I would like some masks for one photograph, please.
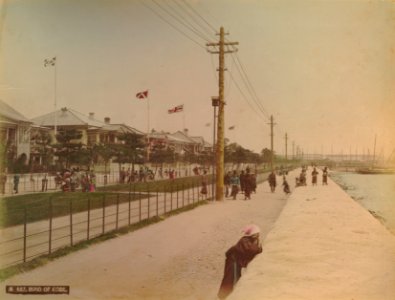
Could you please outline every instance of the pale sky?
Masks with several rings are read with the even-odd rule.
[[[204,27],[205,22],[190,10],[189,5],[215,29],[224,26],[227,40],[239,42],[237,55],[226,54],[225,95],[225,128],[235,125],[235,130],[225,130],[228,138],[256,152],[270,145],[270,134],[267,116],[273,115],[275,122],[275,152],[284,154],[284,133],[289,135],[288,154],[292,151],[292,141],[309,153],[348,153],[351,146],[352,152],[373,151],[374,137],[377,133],[377,151],[389,155],[395,146],[395,1],[324,1],[204,0],[33,0],[3,0],[0,23],[1,28],[0,53],[0,98],[30,119],[54,110],[54,67],[43,67],[44,59],[56,56],[57,85],[56,90],[57,108],[69,107],[87,115],[92,111],[100,121],[109,116],[114,123],[124,123],[147,132],[147,100],[136,100],[135,93],[149,89],[150,128],[172,132],[183,129],[183,120],[191,135],[201,135],[212,143],[212,128],[204,125],[212,123],[213,115],[210,97],[218,94],[217,72],[218,56],[207,52],[204,40],[186,28],[164,12],[163,8],[192,22],[192,15]],[[259,110],[239,73],[238,58],[265,113]],[[195,23],[191,23],[214,43],[219,39],[211,29],[204,30]],[[185,113],[168,114],[166,110],[184,103]],[[161,19],[149,7],[186,34],[187,38]],[[237,84],[230,79],[230,73]]]

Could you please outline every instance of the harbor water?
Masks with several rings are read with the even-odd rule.
[[[389,231],[395,234],[395,174],[360,174],[348,172],[332,172],[330,175],[333,180],[337,183],[356,201],[368,210],[386,226]]]

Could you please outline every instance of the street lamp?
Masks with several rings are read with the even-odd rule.
[[[56,56],[51,59],[45,59],[44,62],[44,67],[53,66],[54,66],[54,106],[55,110],[54,117],[54,131],[55,137],[56,139],[57,131],[57,111],[56,113],[57,105],[57,98],[56,100],[57,93],[56,88],[57,90],[57,79],[56,60]]]
[[[212,175],[213,173],[212,180],[212,190],[213,202],[215,198],[215,186],[216,178],[215,174],[216,160],[215,152],[216,140],[216,126],[217,112],[217,108],[219,105],[219,97],[217,96],[213,96],[212,98],[211,96],[212,104],[212,105],[214,109],[213,130],[213,145],[212,149],[213,157],[213,170]]]

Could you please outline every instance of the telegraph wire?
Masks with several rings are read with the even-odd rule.
[[[154,3],[163,11],[179,23],[194,33],[199,37],[207,42],[210,42],[210,40],[208,39],[198,31],[191,27],[170,11],[166,8],[160,4],[155,0],[152,0],[153,4]]]
[[[240,66],[243,73],[252,92],[252,96],[254,96],[256,100],[257,105],[261,108],[266,115],[267,118],[269,118],[269,114],[267,112],[264,108],[252,84],[239,57],[236,52],[235,56],[236,58],[236,59]]]
[[[240,93],[247,102],[247,103],[251,109],[251,110],[255,112],[259,118],[259,120],[262,120],[262,116],[260,115],[256,109],[255,110],[249,99],[243,92],[240,87],[236,80],[234,78],[231,72],[229,72],[230,77],[239,91]]]
[[[174,0],[175,4],[190,17],[190,19],[194,21],[204,32],[210,36],[216,33],[216,30],[211,28],[209,29],[195,18],[195,17],[190,11],[187,6],[180,4],[178,0]]]
[[[141,1],[141,4],[150,10],[158,17],[163,21],[169,25],[174,29],[184,36],[193,42],[201,48],[206,49],[206,48],[194,39],[180,29],[176,26],[174,25],[161,15],[153,9],[153,8]]]
[[[260,112],[267,118],[266,111],[262,109],[262,108],[259,104],[254,97],[250,87],[249,86],[247,80],[241,71],[240,68],[236,62],[236,61],[232,55],[232,57],[236,65],[236,68],[239,73],[241,78],[243,82],[246,87],[247,90],[252,97],[251,98],[252,100],[255,104]]]
[[[217,32],[217,29],[215,28],[203,17],[187,2],[185,0],[181,0],[184,4],[185,5],[189,7],[190,9],[191,10],[201,19],[215,32]]]

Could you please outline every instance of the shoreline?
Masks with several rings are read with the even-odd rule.
[[[377,208],[373,209],[364,204],[364,200],[370,198],[366,195],[358,196],[356,196],[348,191],[357,190],[359,189],[355,185],[344,182],[344,179],[339,177],[336,173],[340,174],[347,173],[351,173],[349,172],[335,171],[331,174],[335,173],[335,176],[331,176],[331,178],[334,182],[336,184],[345,192],[358,204],[364,208],[366,210],[382,224],[389,232],[395,236],[395,228],[391,228],[391,227],[388,223],[389,221],[386,216],[383,216]],[[388,175],[386,174],[381,174],[378,176],[384,175]],[[374,198],[377,199],[377,197]]]
[[[330,178],[328,186],[310,186],[297,188],[291,196],[272,230],[267,237],[263,246],[263,252],[252,261],[238,283],[234,291],[228,299],[233,300],[249,299],[254,300],[264,299],[269,300],[341,300],[351,299],[376,300],[393,299],[395,295],[395,237],[370,213],[352,198]]]

